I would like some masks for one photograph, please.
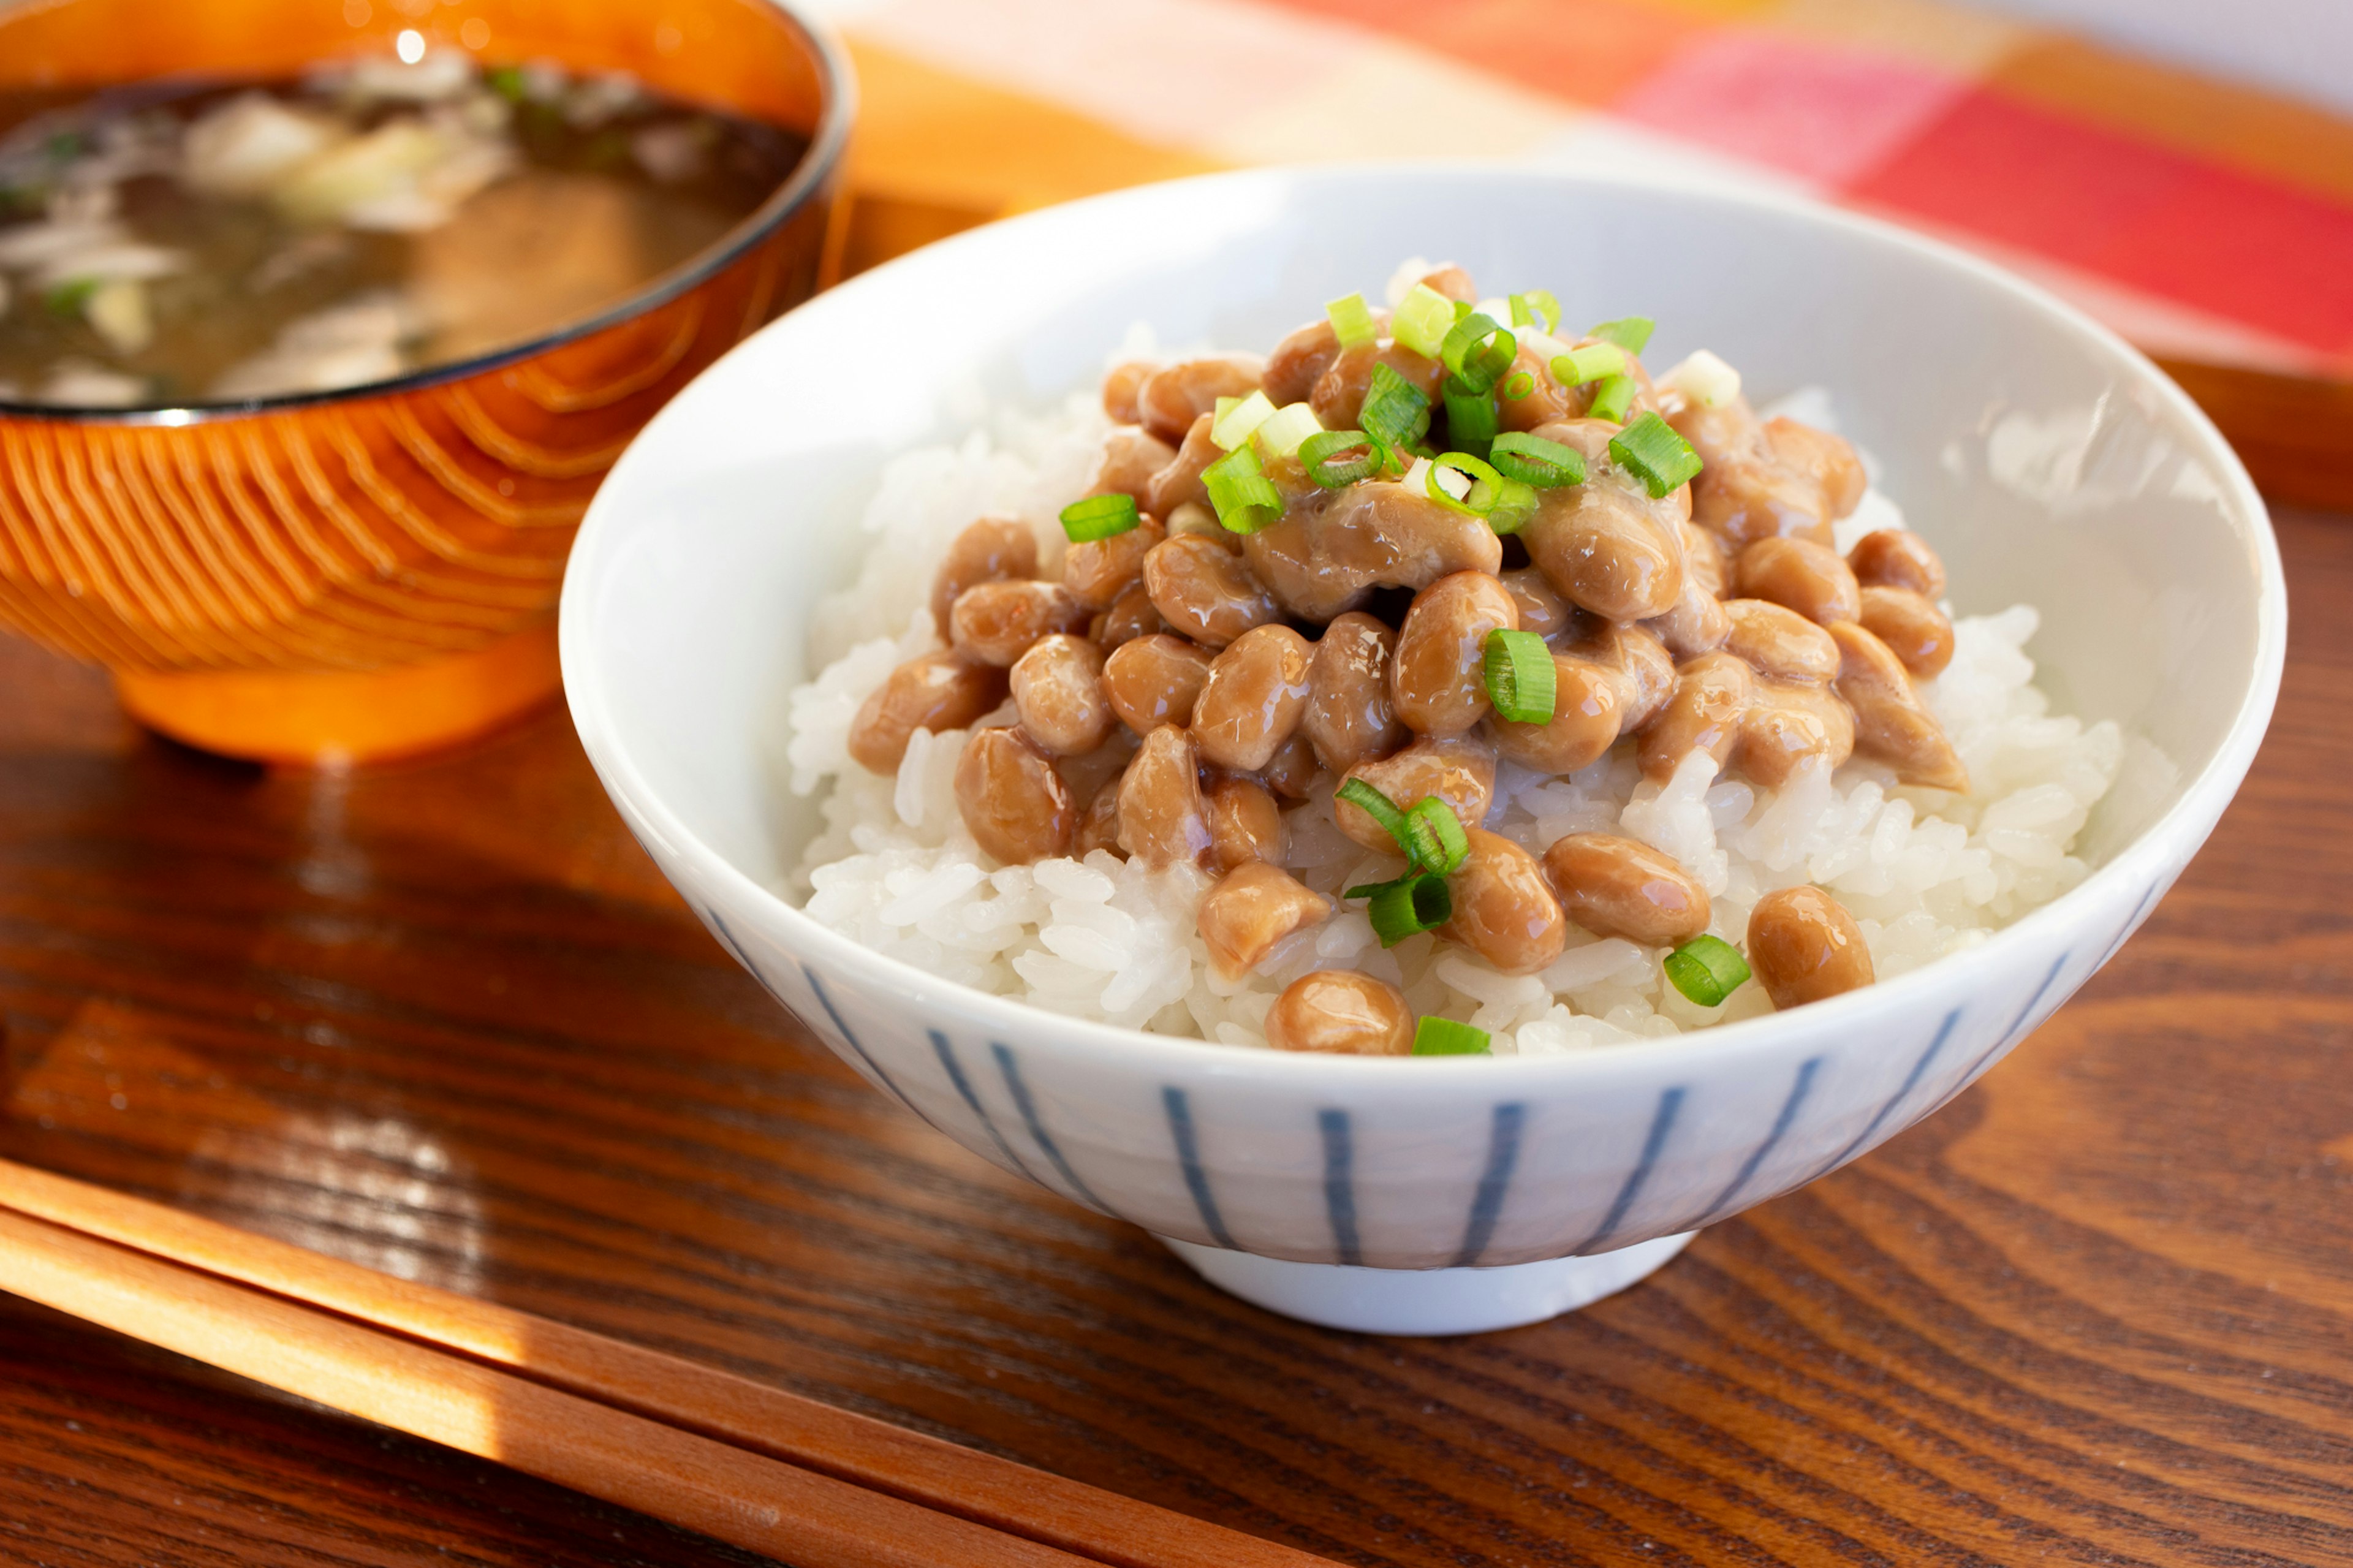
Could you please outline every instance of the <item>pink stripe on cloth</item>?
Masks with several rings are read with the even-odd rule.
[[[1728,27],[1694,40],[1652,75],[1609,106],[1611,113],[1679,138],[1790,172],[1819,184],[1839,186],[1883,163],[1968,94],[1967,80],[1890,57]]]

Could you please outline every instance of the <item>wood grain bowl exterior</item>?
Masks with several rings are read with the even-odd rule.
[[[491,355],[350,392],[265,399],[243,408],[69,412],[0,405],[0,622],[56,650],[110,667],[131,710],[151,724],[209,748],[264,758],[364,757],[430,748],[499,721],[555,692],[553,615],[572,538],[603,475],[638,430],[696,374],[771,318],[816,292],[828,266],[839,163],[855,92],[838,48],[773,0],[604,0],[562,6],[516,0],[421,7],[243,0],[160,13],[136,0],[0,5],[0,86],[83,88],[169,73],[280,75],[356,51],[387,52],[402,28],[492,60],[552,58],[578,71],[628,70],[652,88],[807,132],[812,144],[799,169],[721,244],[598,316]]]
[[[0,618],[52,648],[121,669],[372,668],[470,652],[552,614],[572,537],[603,474],[633,436],[687,381],[786,306],[814,292],[827,212],[813,204],[712,277],[649,313],[515,363],[420,388],[188,422],[0,417]]]

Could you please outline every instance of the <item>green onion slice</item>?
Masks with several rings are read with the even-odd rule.
[[[44,304],[50,312],[61,316],[72,316],[81,313],[100,285],[100,280],[93,277],[79,277],[62,281],[49,287],[43,295]]]
[[[1123,492],[1085,498],[1062,509],[1059,518],[1068,538],[1073,542],[1089,542],[1107,539],[1135,529],[1141,521],[1135,499]]]
[[[1429,460],[1423,486],[1430,498],[1453,511],[1471,516],[1484,517],[1485,504],[1473,503],[1483,478],[1495,471],[1483,460],[1469,453],[1449,451]],[[1464,494],[1458,498],[1444,481],[1449,470],[1460,475],[1464,482]]]
[[[1376,788],[1361,779],[1348,779],[1335,793],[1335,799],[1350,802],[1367,813],[1396,843],[1413,868],[1395,883],[1366,885],[1346,890],[1345,898],[1373,897],[1429,873],[1440,877],[1458,869],[1468,852],[1467,837],[1452,809],[1441,798],[1427,795],[1402,812]],[[1451,910],[1442,908],[1427,924],[1442,923]],[[1425,890],[1417,896],[1426,904],[1434,895]]]
[[[1289,457],[1297,451],[1308,437],[1322,430],[1322,426],[1309,404],[1299,402],[1282,406],[1256,426],[1252,437],[1264,457],[1270,459]]]
[[[1547,290],[1537,289],[1512,295],[1509,300],[1513,326],[1536,326],[1547,335],[1556,331],[1561,318],[1561,308],[1556,298]]]
[[[1361,430],[1323,431],[1304,438],[1296,453],[1310,479],[1322,488],[1336,489],[1375,476],[1382,466],[1382,454],[1375,442]]]
[[[1411,1051],[1413,1056],[1435,1056],[1491,1054],[1492,1037],[1488,1032],[1467,1024],[1437,1016],[1423,1016],[1418,1021]]]
[[[1539,636],[1532,632],[1499,628],[1489,633],[1483,648],[1483,669],[1486,689],[1496,714],[1510,722],[1547,723],[1555,717],[1556,698],[1556,671],[1551,653]]]
[[[1406,825],[1405,814],[1374,786],[1360,778],[1352,778],[1343,783],[1335,792],[1335,798],[1355,805],[1373,817],[1378,826],[1398,843],[1400,852],[1412,859],[1413,850]],[[1345,896],[1353,898],[1360,895],[1352,891]]]
[[[1638,354],[1645,348],[1654,331],[1655,323],[1652,319],[1641,316],[1630,316],[1599,323],[1589,330],[1588,336],[1616,344],[1630,353]]]
[[[1496,497],[1484,517],[1492,531],[1500,535],[1517,533],[1537,509],[1539,498],[1535,489],[1516,479],[1505,479],[1498,489]]]
[[[1220,524],[1232,532],[1247,534],[1261,531],[1280,519],[1283,509],[1281,494],[1265,477],[1255,449],[1245,443],[1205,468],[1200,477]]]
[[[1376,363],[1360,412],[1359,423],[1366,434],[1394,453],[1409,450],[1427,434],[1430,417],[1430,399],[1388,363]]]
[[[1211,439],[1228,452],[1240,448],[1260,426],[1276,413],[1275,406],[1262,390],[1255,390],[1245,398],[1220,397],[1217,400],[1211,430]]]
[[[1482,519],[1502,532],[1514,531],[1534,510],[1535,497],[1531,487],[1505,477],[1484,460],[1466,452],[1449,451],[1432,458],[1424,486],[1430,498],[1455,511]],[[1470,480],[1466,493],[1459,499],[1444,485],[1443,475],[1449,469]]]
[[[1641,479],[1652,499],[1663,498],[1700,473],[1704,463],[1683,437],[1654,412],[1647,412],[1609,441],[1609,452],[1619,466]]]
[[[1411,858],[1428,870],[1443,876],[1459,868],[1468,853],[1468,841],[1460,821],[1445,801],[1436,796],[1424,796],[1403,815]]]
[[[1446,410],[1448,437],[1453,446],[1484,457],[1499,428],[1499,415],[1493,393],[1469,391],[1454,377],[1449,377],[1441,396]]]
[[[1507,478],[1538,488],[1554,488],[1582,483],[1587,474],[1583,454],[1567,446],[1524,432],[1513,432],[1496,436],[1490,451],[1490,461]]]
[[[1377,338],[1377,326],[1361,292],[1353,292],[1325,303],[1326,314],[1334,328],[1338,343],[1344,350],[1375,342]]]
[[[1443,342],[1455,322],[1454,303],[1425,284],[1417,283],[1398,304],[1392,317],[1391,334],[1396,342],[1429,359],[1439,359]]]
[[[1530,372],[1520,371],[1508,377],[1503,385],[1502,395],[1505,401],[1519,401],[1532,395],[1535,387],[1535,377]]]
[[[1351,889],[1346,896],[1368,895],[1367,917],[1385,948],[1393,946],[1413,935],[1442,925],[1452,916],[1451,895],[1443,878],[1434,873],[1419,872],[1369,888]]]
[[[1704,934],[1667,955],[1662,963],[1667,978],[1683,996],[1703,1006],[1720,1006],[1738,986],[1749,980],[1752,972],[1737,949],[1712,934]]]
[[[1563,385],[1573,386],[1598,380],[1605,376],[1623,373],[1627,366],[1626,353],[1615,343],[1597,342],[1574,349],[1552,361],[1549,367],[1553,374]]]
[[[1458,379],[1469,392],[1485,394],[1510,370],[1519,345],[1511,331],[1482,313],[1467,313],[1449,330],[1441,342],[1439,356],[1452,377]]]
[[[1616,423],[1623,421],[1637,390],[1636,384],[1631,376],[1622,373],[1606,377],[1598,384],[1593,399],[1587,411],[1589,417]]]

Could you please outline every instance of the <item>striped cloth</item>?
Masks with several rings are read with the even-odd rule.
[[[861,74],[866,106],[852,167],[861,203],[850,241],[853,266],[991,216],[1134,183],[1225,167],[1339,157],[1443,155],[1508,158],[1543,167],[1662,171],[1809,194],[1946,237],[2047,284],[2164,357],[2292,374],[2353,380],[2353,122],[2318,109],[2114,53],[2065,35],[1932,0],[880,0],[836,5]]]

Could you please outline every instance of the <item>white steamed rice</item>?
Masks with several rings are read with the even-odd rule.
[[[1261,1019],[1284,985],[1313,969],[1354,966],[1399,984],[1419,1015],[1444,1015],[1491,1031],[1495,1054],[1564,1053],[1629,1043],[1771,1011],[1761,985],[1744,984],[1722,1008],[1698,1007],[1663,981],[1661,950],[1576,931],[1564,955],[1538,974],[1514,977],[1426,934],[1383,952],[1358,902],[1290,941],[1238,983],[1217,977],[1195,926],[1195,907],[1214,879],[1188,866],[1155,874],[1107,853],[999,868],[981,853],[961,823],[951,788],[965,731],[916,735],[896,778],[872,776],[848,757],[845,739],[858,706],[898,663],[940,645],[921,592],[955,533],[983,513],[1024,518],[1037,532],[1044,574],[1060,570],[1059,508],[1087,488],[1107,425],[1092,397],[1041,416],[1007,416],[956,446],[913,450],[887,465],[863,525],[874,540],[857,583],[825,601],[813,620],[809,660],[820,675],[790,693],[781,759],[794,794],[817,796],[823,825],[780,889],[828,927],[927,972],[1063,1014],[1240,1045],[1264,1046]],[[2052,714],[2023,648],[2039,624],[2032,607],[1957,619],[1954,660],[1923,692],[1967,764],[1976,792],[1967,797],[1898,785],[1888,769],[1860,757],[1828,777],[1806,773],[1778,793],[1715,775],[1713,759],[1696,753],[1663,785],[1642,780],[1628,742],[1569,778],[1552,779],[1503,762],[1487,826],[1537,852],[1568,832],[1614,830],[1672,854],[1707,887],[1715,934],[1739,944],[1754,901],[1771,889],[1810,880],[1855,914],[1882,981],[1968,946],[2078,883],[2088,868],[2069,852],[2092,807],[2114,784],[2126,748],[2118,726]],[[1289,869],[1324,893],[1395,875],[1395,859],[1367,853],[1332,825],[1329,779],[1314,797],[1289,813]],[[1903,517],[1875,490],[1839,530],[1839,547]],[[1808,395],[1799,414],[1828,426],[1823,399]],[[1012,722],[1010,704],[983,724]]]

